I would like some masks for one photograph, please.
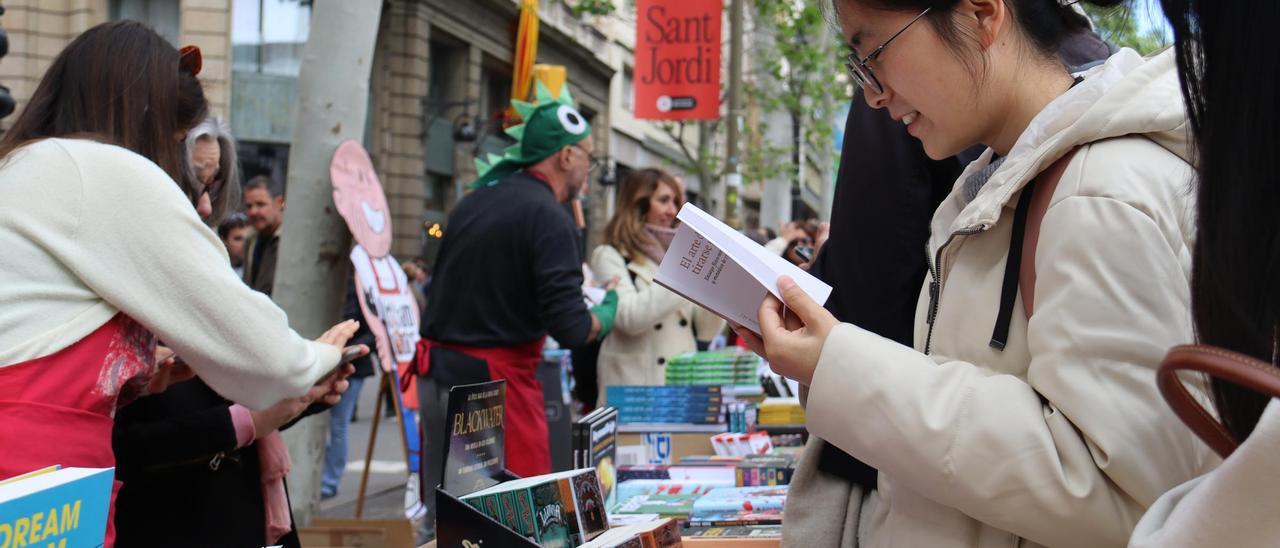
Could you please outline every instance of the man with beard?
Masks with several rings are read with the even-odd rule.
[[[426,301],[416,362],[425,431],[424,493],[431,493],[440,481],[447,395],[452,386],[501,379],[507,380],[504,414],[506,467],[521,477],[551,472],[542,387],[535,375],[547,334],[564,347],[573,349],[603,337],[613,324],[617,298],[611,290],[603,303],[588,309],[583,300],[582,258],[579,253],[577,226],[565,206],[583,192],[595,163],[589,124],[574,107],[566,87],[556,100],[539,82],[537,104],[512,101],[525,124],[508,129],[508,133],[519,140],[500,157],[491,155],[488,162],[477,161],[480,175],[467,196],[451,211]]]

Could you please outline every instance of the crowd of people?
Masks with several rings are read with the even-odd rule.
[[[849,115],[831,224],[789,223],[765,246],[810,271],[835,289],[822,307],[785,276],[759,309],[760,336],[735,324],[727,327],[777,372],[800,383],[811,437],[792,482],[783,530],[784,546],[1260,546],[1280,543],[1280,475],[1272,458],[1280,449],[1280,406],[1268,395],[1219,379],[1186,379],[1186,387],[1213,406],[1235,453],[1215,454],[1163,402],[1155,373],[1169,348],[1196,341],[1275,365],[1280,346],[1280,259],[1274,130],[1280,123],[1280,57],[1252,27],[1280,22],[1280,6],[1162,0],[1176,44],[1148,57],[1104,43],[1076,3],[1113,6],[1121,0],[824,0],[850,51],[846,67],[858,93]],[[343,321],[311,341],[296,333],[271,297],[285,205],[283,184],[266,176],[242,182],[231,129],[207,111],[198,48],[176,49],[142,23],[100,24],[77,37],[56,57],[0,146],[0,417],[0,480],[50,465],[117,468],[105,545],[299,546],[284,480],[292,462],[279,432],[310,413],[333,413],[320,493],[334,497],[346,466],[347,431],[363,379],[375,373],[369,355],[339,367],[342,349],[374,346],[351,285]],[[482,168],[472,190],[454,208],[432,270],[405,264],[422,309],[421,339],[413,365],[424,431],[422,494],[439,484],[448,388],[505,378],[506,465],[519,476],[551,472],[542,389],[535,372],[548,336],[563,348],[596,353],[597,402],[608,385],[662,385],[666,360],[706,345],[726,328],[724,320],[653,282],[674,233],[686,190],[676,176],[652,167],[625,176],[602,245],[584,254],[571,208],[597,165],[592,129],[567,91],[538,88],[538,102],[516,104],[523,122],[516,145]],[[605,296],[584,301],[584,271],[593,273]]]

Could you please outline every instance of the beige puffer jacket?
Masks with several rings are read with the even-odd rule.
[[[613,246],[602,245],[593,250],[590,265],[597,280],[618,279],[617,292],[619,301],[613,329],[602,342],[598,362],[599,405],[604,405],[607,385],[665,385],[665,363],[673,357],[696,350],[696,340],[708,341],[716,336],[724,326],[724,320],[653,282],[658,264],[648,258],[627,262]]]
[[[861,500],[856,538],[864,546],[1123,546],[1143,512],[1165,491],[1211,468],[1218,460],[1170,412],[1155,388],[1155,369],[1169,347],[1192,340],[1189,300],[1192,212],[1185,114],[1171,52],[1145,60],[1130,50],[1122,50],[1039,113],[973,201],[965,204],[960,183],[935,214],[928,250],[936,298],[927,279],[917,312],[916,349],[906,347],[844,323],[828,336],[809,390],[807,417],[810,431],[880,470],[878,492]],[[1018,296],[1005,349],[990,346],[1000,302],[1014,208],[1022,188],[1039,172],[1077,146],[1044,216],[1038,241],[1034,309],[1029,322]],[[990,150],[966,169],[960,181],[991,162]]]

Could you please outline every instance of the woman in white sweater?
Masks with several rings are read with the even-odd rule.
[[[599,280],[617,279],[618,308],[613,331],[603,340],[598,361],[599,405],[605,405],[607,385],[664,385],[664,364],[674,356],[696,350],[696,340],[708,341],[723,329],[723,320],[653,282],[659,264],[673,237],[676,215],[683,202],[683,190],[676,178],[661,169],[649,168],[631,172],[621,186],[616,213],[605,229],[605,243],[594,250],[589,264]]]
[[[21,115],[0,141],[0,306],[0,417],[0,479],[49,465],[112,467],[111,426],[116,407],[159,386],[148,381],[155,369],[154,345],[159,337],[210,386],[228,398],[260,410],[286,397],[301,395],[339,362],[340,349],[355,329],[355,323],[339,324],[316,341],[308,341],[289,328],[284,311],[236,279],[218,237],[201,222],[189,199],[175,182],[185,174],[181,138],[206,115],[207,106],[197,78],[199,51],[182,54],[139,22],[112,22],[83,32],[55,59]],[[338,393],[345,380],[330,380]]]

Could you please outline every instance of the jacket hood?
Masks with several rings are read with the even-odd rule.
[[[1015,144],[1005,161],[951,224],[951,229],[994,224],[1005,205],[1017,191],[1044,169],[1074,148],[1096,141],[1131,135],[1146,137],[1191,164],[1192,158],[1190,134],[1172,48],[1148,59],[1125,47],[1104,63],[1084,73],[1084,80],[1050,103],[1034,119]],[[993,153],[989,148],[963,172],[960,181],[990,163]]]

